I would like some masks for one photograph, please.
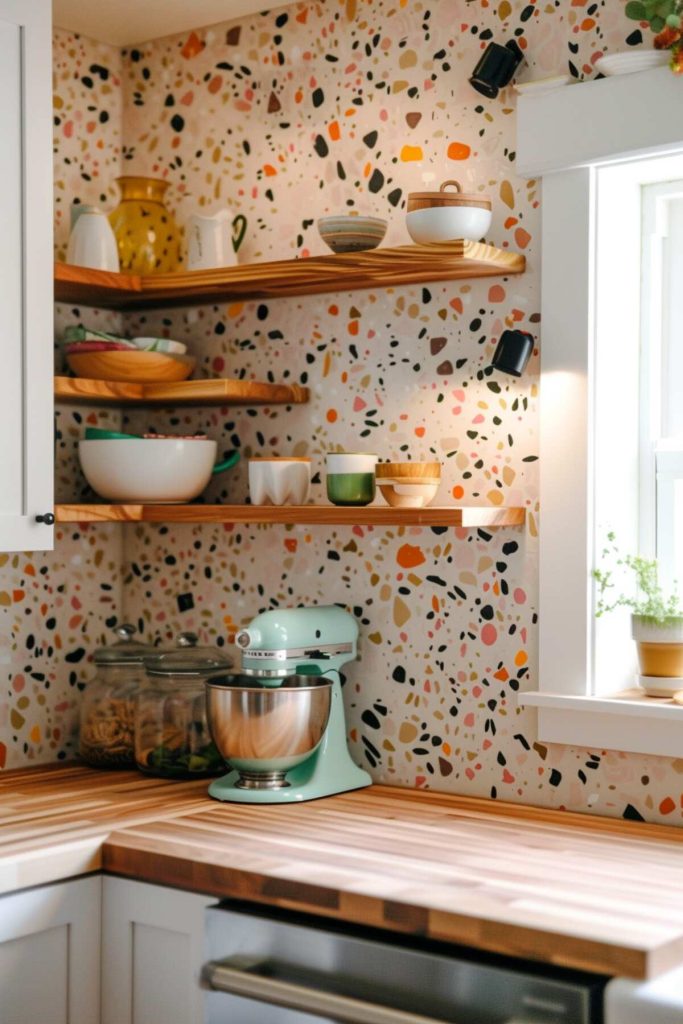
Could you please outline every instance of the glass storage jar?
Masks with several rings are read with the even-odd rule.
[[[145,657],[154,653],[155,648],[134,639],[136,628],[129,624],[122,624],[114,630],[119,640],[111,645],[97,650],[93,658],[97,675],[87,686],[83,695],[80,711],[79,753],[83,760],[91,766],[106,768],[126,768],[135,766],[134,747],[134,730],[135,696],[144,677],[143,662]]]
[[[213,775],[225,770],[225,764],[211,738],[206,712],[205,679],[232,666],[232,658],[216,647],[199,647],[195,633],[181,633],[177,639],[177,649],[145,659],[146,678],[137,695],[135,718],[135,759],[138,768],[145,773],[171,778],[187,778]]]
[[[138,176],[124,176],[116,179],[121,192],[120,204],[109,215],[109,221],[116,237],[121,271],[131,271],[143,274],[163,273],[176,271],[180,264],[180,231],[173,216],[164,204],[164,195],[170,183],[160,179]]]

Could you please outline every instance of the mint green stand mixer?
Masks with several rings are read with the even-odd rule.
[[[352,761],[347,746],[340,668],[357,657],[358,624],[353,616],[337,606],[276,609],[259,614],[235,639],[241,650],[241,673],[216,676],[207,681],[207,709],[212,738],[233,771],[209,785],[209,794],[217,800],[247,803],[297,803],[372,785],[371,776]]]

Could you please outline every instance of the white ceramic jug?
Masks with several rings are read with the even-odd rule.
[[[72,208],[72,224],[67,251],[67,262],[73,265],[115,272],[119,271],[119,259],[116,239],[107,217],[98,207],[84,204],[78,204]]]
[[[226,208],[211,217],[197,214],[191,216],[186,227],[187,270],[203,270],[237,265],[237,252],[243,240],[246,230],[247,222],[244,215],[233,216]]]

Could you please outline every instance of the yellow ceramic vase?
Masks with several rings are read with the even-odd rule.
[[[121,192],[120,204],[108,217],[116,238],[121,270],[145,274],[172,272],[179,268],[181,259],[181,234],[173,216],[165,207],[163,199],[169,183],[159,179],[137,176],[124,176],[116,179]]]

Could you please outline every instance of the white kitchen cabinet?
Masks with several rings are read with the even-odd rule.
[[[97,876],[74,881],[31,889],[0,897],[0,1023],[5,1024],[98,1024],[100,1011],[99,979],[100,975],[101,896],[102,880]]]
[[[106,876],[103,881],[102,981],[102,1024],[204,1024],[204,996],[200,986],[200,972],[205,959],[205,929],[204,914],[206,907],[215,901],[210,898],[159,886]]]
[[[52,201],[53,179],[52,156],[52,87],[51,0],[0,0],[0,192],[0,493],[0,551],[52,549],[54,433],[53,422]]]

